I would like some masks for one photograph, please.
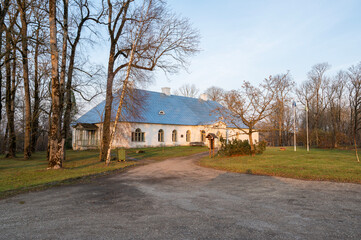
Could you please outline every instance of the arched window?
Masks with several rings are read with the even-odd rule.
[[[186,135],[186,141],[189,142],[191,141],[191,131],[189,130],[187,130]]]
[[[201,142],[205,142],[206,140],[206,133],[203,129],[201,132]]]
[[[142,132],[140,128],[138,128],[134,131],[136,132],[132,132],[132,142],[144,142],[144,132]]]
[[[178,131],[174,130],[172,132],[172,142],[177,142],[177,132]]]
[[[160,129],[158,132],[158,142],[164,142],[164,133],[163,129]]]

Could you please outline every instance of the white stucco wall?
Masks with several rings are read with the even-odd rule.
[[[118,124],[116,133],[113,144],[113,148],[121,147],[130,148],[145,147],[168,146],[186,146],[190,144],[186,140],[186,133],[189,129],[191,132],[191,137],[190,142],[201,142],[201,131],[204,130],[206,134],[213,133],[224,138],[228,137],[229,140],[236,138],[243,140],[248,139],[248,135],[241,130],[228,128],[223,124],[194,126],[176,125],[153,124],[141,123],[122,123]],[[145,142],[131,142],[131,132],[133,132],[139,127],[143,133],[144,131]],[[83,148],[77,147],[76,140],[79,131],[73,129],[73,149],[85,149]],[[163,128],[164,134],[164,142],[158,142],[158,131]],[[101,139],[102,124],[95,124],[99,127],[96,135],[100,144]],[[177,142],[172,142],[172,134],[173,130],[177,130]],[[253,139],[255,143],[259,141],[259,137],[258,133],[253,133]],[[219,138],[215,143],[217,147],[219,144]],[[208,147],[208,140],[204,142]],[[83,136],[87,136],[85,133]]]

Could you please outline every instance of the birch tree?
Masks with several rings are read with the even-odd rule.
[[[166,72],[176,72],[180,66],[185,66],[187,62],[187,58],[198,51],[198,41],[199,37],[197,31],[191,28],[190,24],[187,19],[180,18],[166,9],[164,2],[157,0],[146,0],[142,2],[137,2],[129,0],[119,1],[115,1],[107,0],[107,25],[110,42],[110,47],[108,65],[106,95],[105,111],[100,156],[101,161],[105,161],[109,150],[111,135],[110,128],[113,97],[113,85],[115,78],[120,78],[122,83],[126,77],[127,68],[130,67],[135,71],[152,72],[158,67]],[[149,11],[143,28],[140,34],[136,50],[133,47],[135,26],[142,23],[141,19],[143,6],[149,6]],[[132,50],[134,55],[134,59],[130,61]]]

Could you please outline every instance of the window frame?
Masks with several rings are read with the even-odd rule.
[[[186,132],[186,142],[191,142],[191,132],[192,131],[188,130]]]
[[[131,134],[131,141],[134,142],[145,142],[145,133],[140,130],[142,129],[138,128],[133,132]]]
[[[163,129],[159,129],[158,134],[158,142],[164,142],[164,130]]]
[[[202,130],[200,131],[201,135],[201,142],[205,142],[206,140],[206,134],[205,130]]]
[[[177,142],[178,138],[177,140],[177,130],[174,129],[172,132],[172,142]]]

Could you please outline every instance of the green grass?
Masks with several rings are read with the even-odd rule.
[[[313,149],[308,152],[302,148],[298,148],[296,153],[293,151],[293,147],[289,147],[284,151],[280,151],[279,148],[268,148],[262,155],[258,155],[254,157],[247,156],[227,157],[204,158],[198,163],[202,166],[210,167],[234,172],[255,174],[260,175],[267,175],[309,180],[321,180],[341,182],[361,183],[361,163],[357,163],[354,151],[348,150],[335,150]]]
[[[34,153],[30,160],[25,160],[22,158],[8,159],[0,158],[0,196],[9,191],[21,192],[32,189],[50,186],[66,182],[66,180],[74,179],[86,176],[98,174],[123,168],[135,164],[135,162],[120,162],[112,161],[108,167],[104,166],[104,163],[98,161],[99,151],[67,151],[67,156],[62,169],[56,170],[47,170],[46,152]]]
[[[177,147],[168,147],[140,148],[136,148],[127,150],[127,156],[132,157],[139,159],[163,160],[168,158],[185,156],[194,154],[207,151],[209,150],[205,147],[191,146],[181,146]],[[136,153],[137,150],[142,150],[145,152],[143,153]]]
[[[8,159],[0,158],[0,198],[10,196],[14,194],[31,190],[43,189],[51,186],[71,183],[77,181],[84,181],[98,175],[103,175],[115,171],[120,171],[126,167],[138,164],[134,161],[121,162],[111,161],[110,165],[106,167],[103,162],[99,162],[99,151],[95,150],[89,151],[76,151],[68,150],[64,164],[62,169],[54,170],[47,170],[46,152],[39,152],[34,154],[29,161],[22,158]],[[135,149],[146,151],[143,153],[136,154],[134,149],[127,150],[127,155],[139,159],[148,159],[161,160],[170,157],[184,156],[206,151],[206,148],[196,147],[170,147],[168,148],[155,148]],[[115,156],[115,153],[111,155]]]

